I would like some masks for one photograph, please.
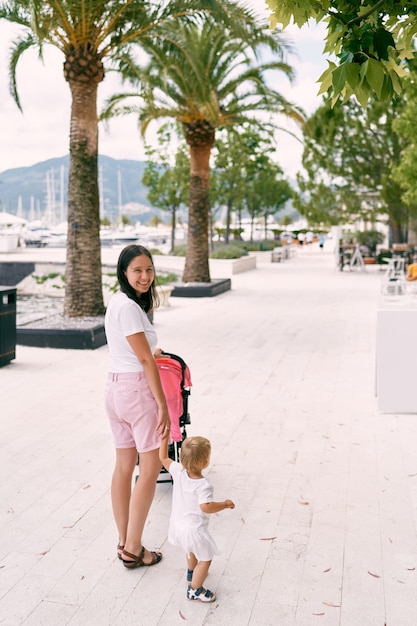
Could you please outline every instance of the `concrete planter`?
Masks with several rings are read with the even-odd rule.
[[[171,295],[175,285],[169,284],[166,285],[161,285],[157,287],[157,292],[159,296],[161,306],[170,306],[170,302],[169,299]]]
[[[2,232],[0,235],[0,253],[6,253],[15,252],[18,248],[19,239],[19,235],[14,233],[10,233]]]
[[[209,261],[210,273],[212,277],[229,276],[256,269],[257,263],[256,256],[247,255],[249,256],[244,256],[237,259],[210,259]]]
[[[172,297],[186,297],[190,298],[205,297],[213,297],[231,289],[231,278],[226,278],[224,279],[214,279],[209,283],[178,283],[174,284],[174,288],[172,293]]]
[[[246,271],[256,269],[256,256],[249,255],[236,259],[209,259],[209,268],[211,277],[219,278],[220,277],[228,277]],[[177,272],[181,277],[184,269],[185,257],[154,255],[154,260],[156,271],[173,272]]]

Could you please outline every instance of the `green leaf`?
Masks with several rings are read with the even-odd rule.
[[[390,47],[395,48],[395,43],[392,34],[388,31],[381,27],[382,28],[377,29],[373,37],[373,45],[379,59],[388,60],[388,48]]]
[[[382,101],[386,101],[392,98],[393,92],[393,88],[391,79],[389,75],[385,74],[384,77],[383,85],[381,91],[380,98]]]
[[[370,96],[371,90],[366,80],[363,80],[358,86],[355,93],[356,97],[358,101],[361,105],[362,107],[366,107],[367,104]]]
[[[332,74],[336,66],[333,62],[329,62],[329,66],[322,74],[317,81],[322,84],[318,92],[318,95],[325,93],[331,88],[332,84]]]
[[[353,60],[354,55],[352,51],[348,49],[344,49],[339,56],[340,62],[343,63],[351,63]]]
[[[342,64],[333,71],[332,79],[334,95],[337,96],[340,94],[344,87],[346,82],[346,64]]]
[[[349,84],[346,84],[345,90],[344,90],[342,103],[344,104],[349,101],[353,94],[354,96],[354,91],[350,86]]]
[[[346,75],[346,80],[350,87],[354,91],[359,83],[359,66],[355,63],[345,63]]]
[[[386,65],[386,67],[389,69],[390,73],[395,72],[398,77],[402,78],[408,76],[408,71],[406,67],[404,66],[398,65],[394,59],[392,58],[391,57]]]
[[[368,59],[364,65],[368,66],[367,67],[366,72],[366,79],[372,89],[376,94],[381,99],[381,93],[384,81],[385,72],[383,67],[381,63],[373,59]]]
[[[400,81],[396,73],[394,72],[390,72],[389,76],[390,76],[392,84],[393,89],[397,95],[401,94],[402,90],[402,86]]]

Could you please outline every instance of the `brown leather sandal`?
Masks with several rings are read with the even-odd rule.
[[[162,558],[162,554],[158,552],[151,551],[150,553],[152,556],[152,561],[149,563],[144,563],[143,558],[145,553],[145,549],[143,546],[139,555],[134,555],[128,552],[124,548],[122,553],[122,559],[123,565],[127,568],[132,569],[137,568],[143,566],[151,566],[160,562]],[[133,560],[124,560],[123,556],[125,556]]]
[[[122,559],[122,553],[124,549],[124,545],[117,544],[117,556],[121,561]]]

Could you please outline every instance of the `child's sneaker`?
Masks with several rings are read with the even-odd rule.
[[[208,602],[206,603],[215,602],[216,598],[215,594],[209,590],[201,587],[196,590],[189,585],[187,591],[187,598],[190,600],[197,600],[203,602]]]

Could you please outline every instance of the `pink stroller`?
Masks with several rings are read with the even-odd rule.
[[[167,402],[171,421],[171,442],[168,449],[169,457],[176,461],[179,461],[180,451],[181,445],[187,435],[186,430],[186,425],[190,424],[190,417],[188,411],[188,398],[192,384],[189,368],[180,356],[170,353],[164,352],[156,361],[159,371],[162,385]],[[171,477],[167,478],[160,477],[157,482],[172,482]],[[168,474],[163,468],[160,475]]]
[[[171,442],[168,448],[169,455],[172,460],[179,461],[181,444],[187,436],[186,429],[186,425],[191,423],[190,416],[188,412],[188,397],[191,393],[190,389],[192,385],[189,368],[183,359],[177,355],[171,353],[163,352],[162,356],[156,359],[157,366],[159,371],[163,390],[167,401],[169,414],[171,421]],[[157,482],[173,482],[168,472],[163,468]]]
[[[171,353],[164,352],[162,356],[156,359],[163,389],[168,405],[168,409],[171,421],[171,442],[168,448],[169,455],[172,460],[179,461],[180,451],[181,445],[187,435],[186,430],[186,425],[190,424],[190,417],[188,411],[188,396],[190,395],[191,379],[190,372],[188,367],[181,357]],[[165,469],[162,469],[158,483],[165,482],[172,482],[170,475]]]

